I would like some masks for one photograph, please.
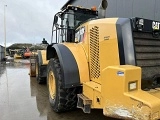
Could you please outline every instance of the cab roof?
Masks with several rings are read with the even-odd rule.
[[[72,10],[76,12],[76,11],[79,12],[86,14],[87,13],[88,14],[97,15],[98,17],[98,11],[95,11],[90,9],[77,6],[69,5],[67,5],[63,10],[63,12],[68,12],[68,10]]]
[[[65,9],[68,5],[73,3],[75,0],[69,0],[62,6],[61,10]]]

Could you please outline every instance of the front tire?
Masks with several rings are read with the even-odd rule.
[[[49,62],[48,66],[47,79],[47,83],[49,91],[49,99],[51,106],[55,112],[62,112],[72,110],[76,108],[77,102],[77,94],[81,92],[81,87],[67,88],[63,88],[62,83],[63,76],[62,71],[59,60],[56,58],[52,58]]]

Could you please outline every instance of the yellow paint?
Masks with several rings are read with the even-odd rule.
[[[64,43],[70,50],[74,56],[78,65],[80,76],[80,80],[83,85],[83,94],[92,101],[91,107],[94,108],[103,109],[104,114],[108,116],[128,119],[133,118],[131,119],[147,120],[160,119],[160,95],[159,90],[154,91],[150,92],[142,91],[141,88],[141,68],[139,67],[128,65],[120,65],[117,35],[116,26],[117,18],[106,18],[104,19],[100,19],[92,20],[81,26],[78,29],[85,26],[85,37],[83,41],[79,43]],[[134,82],[138,83],[137,84],[137,88],[134,90],[129,90],[129,84]],[[123,111],[125,115],[122,115]],[[97,56],[98,53],[98,58]]]
[[[39,50],[41,51],[42,59],[42,65],[47,65],[49,61],[49,60],[46,59],[46,50]]]
[[[88,86],[88,84],[84,83],[83,84],[83,94],[88,98],[93,101],[94,97],[94,88],[93,90],[94,86]],[[93,104],[92,102],[92,109],[94,105]]]
[[[56,93],[56,86],[54,73],[51,71],[49,73],[49,93],[51,98],[54,99],[55,99]]]
[[[107,18],[105,19],[94,20],[90,22],[89,21],[88,28],[88,39],[90,42],[90,34],[91,34],[90,30],[94,28],[94,26],[97,26],[98,28],[98,33],[99,39],[98,37],[99,45],[99,58],[100,72],[100,77],[96,78],[92,78],[92,75],[90,79],[98,83],[101,83],[101,74],[102,70],[108,66],[113,65],[119,65],[119,58],[117,36],[116,27],[115,23],[117,22],[117,18]],[[91,55],[91,51],[89,51],[89,59],[90,67],[91,68],[91,60],[92,62]],[[90,69],[90,73],[92,70]],[[90,47],[89,48],[90,50]]]
[[[64,43],[64,45],[68,47],[72,53],[77,63],[79,71],[81,85],[83,82],[89,81],[89,70],[86,56],[83,48],[81,44],[82,43],[73,43],[75,44],[71,43]]]
[[[32,55],[30,58],[30,75],[31,77],[35,77],[36,75],[36,57]]]
[[[117,18],[107,18],[105,19],[98,19],[90,21],[84,24],[77,28],[78,29],[84,27],[85,27],[85,36],[81,44],[84,50],[85,54],[86,57],[89,64],[89,68],[90,80],[94,81],[98,83],[101,83],[101,76],[100,76],[97,78],[93,78],[91,72],[92,72],[91,67],[91,61],[95,61],[91,59],[90,41],[91,29],[95,27],[95,26],[98,27],[98,32],[99,36],[98,40],[99,46],[99,60],[100,70],[100,75],[103,69],[110,65],[119,65],[119,60],[118,45],[117,38],[116,27],[115,23],[117,22]],[[94,68],[97,69],[96,66],[93,65]],[[94,49],[91,51],[95,51]],[[105,38],[109,37],[108,38],[108,39]],[[95,71],[94,69],[93,71]],[[107,30],[108,29],[110,30]]]
[[[159,98],[152,95],[145,91],[142,91],[141,88],[141,69],[138,67],[127,65],[123,65],[125,66],[110,66],[103,70],[102,77],[102,86],[101,93],[103,97],[103,105],[105,108],[103,113],[109,116],[110,115],[112,114],[107,111],[107,109],[111,108],[115,105],[117,107],[116,110],[124,108],[122,109],[125,109],[129,111],[127,112],[131,112],[131,110],[134,110],[134,114],[137,115],[136,117],[143,120],[148,119],[152,119],[148,117],[151,115],[149,114],[153,115],[153,114],[158,112],[159,115],[160,107],[159,109],[160,104],[160,100]],[[133,91],[129,91],[129,87],[128,83],[133,81],[137,81],[137,89]],[[119,72],[124,73],[122,74],[118,74]],[[115,114],[114,112],[112,115]],[[141,113],[142,115],[142,116],[140,115]],[[123,106],[122,108],[120,107]]]
[[[22,56],[17,54],[16,52],[14,55],[14,59],[21,59],[22,57]]]
[[[103,70],[102,75],[102,96],[111,97],[113,99],[117,98],[118,96],[118,99],[122,98],[122,100],[124,96],[123,95],[124,92],[128,92],[128,83],[131,81],[138,81],[138,85],[137,88],[140,89],[141,87],[141,69],[138,67],[136,67],[127,65],[125,66],[110,66]],[[119,74],[117,73],[121,72],[124,74]],[[113,94],[114,92],[114,96]]]
[[[77,28],[78,29],[82,27],[85,27],[85,34],[83,39],[84,40],[80,42],[84,50],[85,54],[87,58],[87,62],[90,62],[88,61],[89,59],[88,60],[89,55],[88,57],[89,47],[89,42],[88,35],[89,37],[88,27],[88,23],[86,23]]]
[[[101,92],[95,91],[94,90],[94,95],[93,104],[93,108],[94,108],[98,109],[96,108],[101,109],[103,105],[102,103],[102,99]]]
[[[37,61],[36,64],[36,76],[38,76],[38,71],[39,73],[38,68],[39,67]]]
[[[83,83],[83,94],[87,97],[92,100],[92,105],[91,106],[92,108],[96,108],[100,109],[101,108],[102,110],[103,106],[102,108],[102,103],[101,99],[102,101],[101,94],[101,85],[97,83],[90,81],[91,82],[87,82]],[[101,100],[99,101],[99,103],[97,99]]]

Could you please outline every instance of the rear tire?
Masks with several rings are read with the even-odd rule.
[[[39,64],[39,59],[37,54],[36,59],[36,77],[38,84],[44,84],[46,80],[44,80],[46,79],[40,76],[41,72],[40,74],[40,68],[41,66]]]
[[[51,106],[55,112],[62,112],[72,110],[76,108],[77,104],[77,94],[81,92],[81,87],[67,88],[63,88],[62,83],[63,75],[61,67],[58,59],[57,58],[53,59],[54,58],[50,59],[48,66],[47,79],[47,83],[49,91],[49,99]]]

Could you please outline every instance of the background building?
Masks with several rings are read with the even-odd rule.
[[[154,20],[160,21],[160,0],[107,0],[108,2],[108,6],[106,14],[106,17],[125,17],[129,18],[134,17],[141,17]],[[78,6],[82,6],[84,7],[91,8],[91,6],[97,6],[97,9],[99,5],[101,1],[102,0],[68,0],[68,1],[63,7],[63,8],[70,4]]]
[[[0,61],[3,61],[1,60],[5,58],[5,52],[3,51],[5,51],[4,47],[0,45]]]

